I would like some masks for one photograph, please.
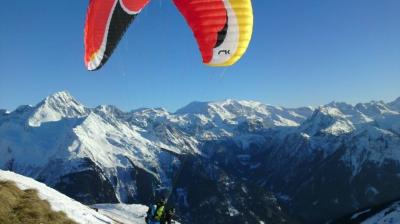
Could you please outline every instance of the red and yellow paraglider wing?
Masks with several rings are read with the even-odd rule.
[[[148,4],[149,0],[90,0],[85,27],[85,35],[84,39],[85,47],[85,63],[89,71],[90,70],[95,70],[100,68],[106,62],[113,52],[129,25],[145,6]]]
[[[253,13],[251,0],[174,0],[175,4],[188,23],[192,30],[199,46],[203,58],[203,62],[211,66],[229,66],[238,61],[247,49],[252,36],[253,26]]]

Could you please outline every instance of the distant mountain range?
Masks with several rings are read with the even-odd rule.
[[[33,178],[49,185],[75,199],[86,204],[118,202],[148,204],[161,194],[169,197],[169,204],[176,207],[183,223],[321,223],[339,218],[361,209],[400,199],[400,98],[390,103],[378,102],[362,103],[355,105],[334,102],[317,108],[307,107],[292,109],[272,106],[253,101],[194,102],[174,113],[161,108],[136,110],[124,112],[113,106],[104,105],[93,108],[86,107],[73,98],[68,92],[59,92],[48,97],[35,106],[22,106],[11,112],[0,110],[0,169],[10,170]]]

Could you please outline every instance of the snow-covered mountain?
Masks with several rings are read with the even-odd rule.
[[[241,127],[246,123],[247,131],[251,131],[278,126],[298,126],[311,112],[311,108],[293,110],[263,105],[257,102],[228,100],[223,102],[213,103],[199,103],[191,104],[175,113],[170,113],[163,109],[143,109],[130,112],[123,112],[112,106],[100,106],[96,108],[87,108],[77,101],[67,92],[59,92],[47,98],[35,106],[22,106],[10,113],[4,113],[0,118],[0,166],[40,180],[53,185],[63,181],[62,177],[73,172],[76,173],[86,169],[89,162],[91,167],[100,169],[105,180],[114,180],[114,176],[120,181],[105,183],[116,190],[116,201],[128,201],[135,196],[139,189],[134,188],[136,180],[129,175],[134,169],[136,173],[144,172],[154,182],[161,187],[170,187],[171,181],[169,177],[174,168],[179,167],[179,161],[175,155],[184,153],[195,154],[201,154],[198,145],[201,140],[219,139],[239,135],[244,131]],[[57,173],[52,172],[57,168]],[[253,124],[252,128],[247,126]]]
[[[395,224],[400,223],[400,204],[399,200],[394,202],[390,202],[374,206],[369,208],[363,209],[354,213],[343,217],[332,222],[333,223],[342,224],[340,223],[355,224],[378,224],[376,223],[383,224]]]
[[[400,194],[396,190],[400,183],[400,111],[393,107],[393,103],[373,102],[363,104],[351,105],[343,103],[333,103],[317,108],[311,116],[299,126],[288,131],[274,135],[265,145],[265,150],[249,159],[252,163],[261,165],[251,172],[256,180],[277,194],[282,196],[294,214],[301,216],[308,223],[319,223],[330,218],[339,217],[352,211],[398,198]]]
[[[138,175],[144,175],[155,183],[166,186],[170,184],[167,174],[178,162],[174,155],[164,149],[177,153],[188,151],[196,153],[194,146],[196,142],[193,138],[182,135],[171,130],[162,130],[157,132],[157,127],[152,126],[145,129],[125,120],[130,114],[121,112],[112,107],[104,106],[92,109],[84,107],[66,92],[60,92],[49,97],[35,106],[23,106],[12,112],[0,117],[0,161],[1,167],[9,169],[45,182],[53,186],[64,182],[68,184],[73,183],[68,175],[77,173],[73,178],[83,177],[91,170],[101,170],[100,174],[92,181],[101,182],[103,192],[91,191],[83,193],[81,200],[85,201],[86,196],[90,201],[98,196],[92,194],[105,195],[108,199],[98,198],[93,202],[102,202],[111,198],[115,201],[130,201],[140,190],[136,185],[137,178],[132,178],[131,171]],[[109,193],[115,189],[115,193]]]
[[[28,122],[29,126],[37,127],[44,123],[59,121],[59,120],[67,118],[78,118],[83,117],[88,115],[89,111],[82,105],[73,98],[69,93],[65,92],[58,92],[53,95],[48,97],[36,106],[35,110],[31,111],[32,113],[28,115],[30,120]]]
[[[379,212],[364,220],[361,224],[374,224],[378,223],[393,224],[400,223],[400,202],[396,202],[391,205],[383,210]]]
[[[281,207],[282,203],[296,217],[301,217],[310,222],[317,222],[341,216],[364,207],[400,196],[393,189],[400,181],[400,99],[387,103],[376,101],[354,105],[334,102],[317,108],[307,107],[291,109],[266,105],[259,102],[228,100],[217,102],[194,102],[173,113],[161,108],[149,108],[124,112],[113,106],[104,105],[93,108],[86,107],[73,98],[68,92],[59,92],[47,98],[35,106],[21,106],[13,112],[0,110],[0,168],[14,171],[41,181],[82,202],[93,204],[98,203],[124,202],[149,203],[159,194],[171,195],[171,203],[175,203],[184,219],[199,222],[202,217],[215,218],[211,223],[229,219],[231,224],[250,220],[255,222],[275,220],[274,223],[284,223],[290,220]],[[270,211],[268,215],[257,207],[261,202]],[[206,210],[220,205],[220,210]]]

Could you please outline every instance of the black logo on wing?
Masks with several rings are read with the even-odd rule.
[[[226,55],[230,55],[231,54],[230,50],[220,50],[218,53],[218,55],[221,55],[223,53]]]

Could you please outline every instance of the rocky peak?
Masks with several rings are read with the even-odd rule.
[[[77,118],[85,116],[88,114],[88,109],[86,108],[80,103],[76,100],[67,92],[63,91],[64,92],[58,92],[50,96],[45,99],[35,107],[35,110],[29,120],[29,126],[40,126],[44,122],[48,122],[61,120],[63,118]]]
[[[391,102],[388,104],[392,110],[394,110],[398,112],[400,112],[400,97],[397,98],[397,99],[392,102]]]

